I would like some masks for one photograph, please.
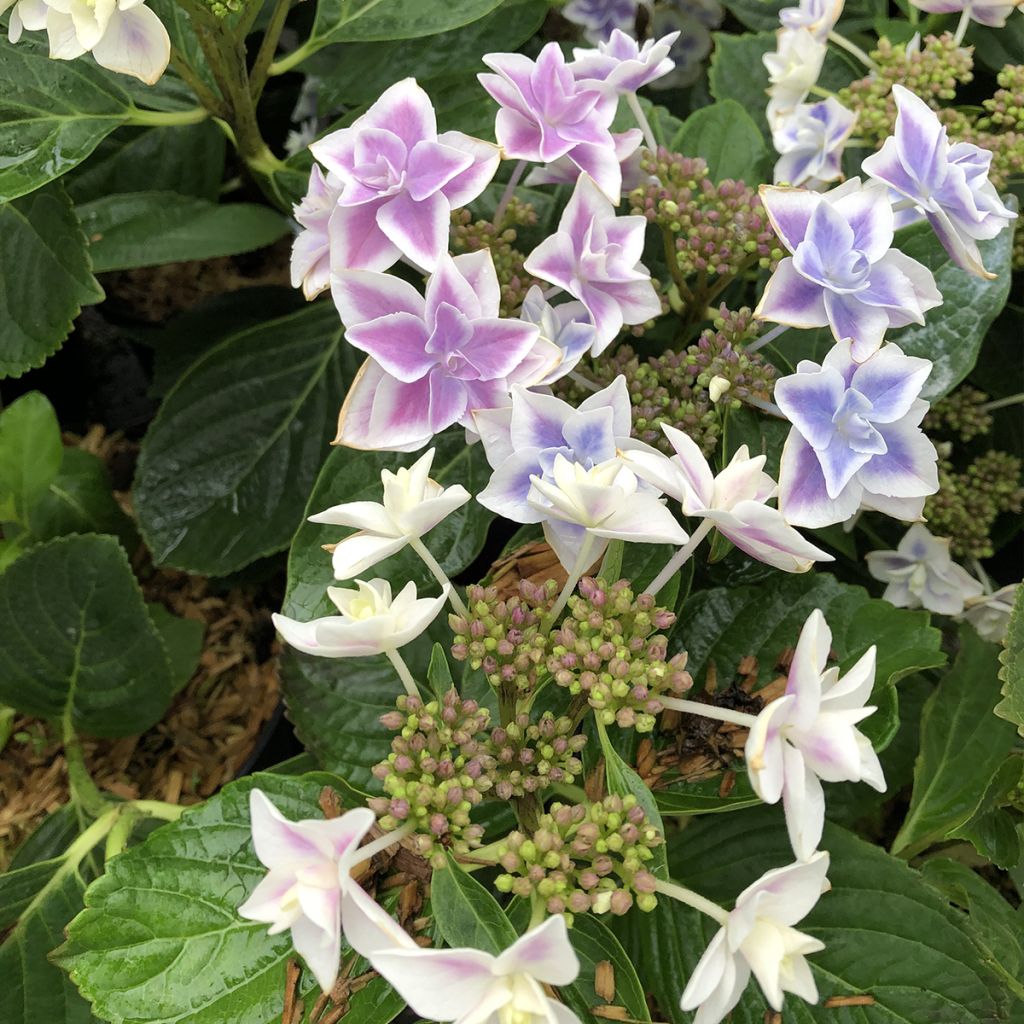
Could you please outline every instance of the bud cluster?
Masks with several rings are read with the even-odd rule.
[[[647,912],[657,905],[654,876],[646,866],[654,856],[653,851],[664,840],[632,795],[624,797],[610,796],[589,805],[552,803],[550,811],[542,816],[538,828],[528,836],[514,830],[497,846],[498,860],[504,871],[495,881],[498,890],[527,898],[535,895],[544,900],[549,914],[586,912],[624,914],[635,904]]]
[[[936,434],[949,435],[965,443],[989,433],[993,424],[993,416],[982,407],[988,402],[989,396],[974,387],[963,385],[931,406],[921,425],[930,437]]]
[[[702,333],[697,343],[680,352],[669,350],[658,356],[642,360],[630,346],[620,346],[612,355],[606,354],[586,372],[603,385],[623,375],[631,399],[632,435],[670,455],[674,453],[660,426],[665,423],[683,431],[699,445],[706,456],[714,454],[721,431],[721,418],[709,394],[710,381],[717,376],[730,382],[729,397],[741,401],[749,395],[770,401],[776,371],[759,353],[747,354],[743,349],[759,334],[759,326],[748,307],[732,312],[722,305],[712,327]],[[567,376],[555,385],[556,392],[576,405],[590,394]]]
[[[756,265],[764,269],[773,269],[783,255],[756,190],[743,182],[726,179],[716,184],[712,181],[705,161],[698,157],[686,157],[661,147],[656,154],[645,150],[641,159],[642,170],[656,180],[629,193],[631,213],[640,215],[671,233],[678,269],[686,277],[697,274],[730,278]]]
[[[519,309],[531,286],[539,283],[526,272],[523,265],[526,255],[514,246],[518,239],[517,227],[528,227],[537,224],[537,215],[531,204],[521,202],[513,196],[505,210],[502,226],[498,228],[489,220],[473,221],[469,209],[455,210],[452,215],[451,245],[453,253],[490,250],[501,289],[500,315],[506,317],[514,315]]]
[[[947,32],[940,36],[928,35],[919,46],[903,44],[896,45],[883,37],[871,55],[877,66],[877,71],[839,90],[838,99],[846,108],[858,111],[857,134],[878,146],[892,133],[897,111],[891,92],[893,84],[900,83],[939,111],[943,101],[954,100],[958,85],[971,81],[973,77],[972,50],[957,45],[952,34]]]
[[[485,733],[490,723],[489,712],[472,700],[462,700],[453,688],[439,701],[424,702],[415,696],[399,696],[396,709],[382,716],[381,721],[387,728],[398,731],[387,759],[374,767],[373,773],[382,783],[385,796],[371,799],[370,806],[377,813],[382,828],[392,830],[411,820],[416,824],[416,840],[420,854],[430,857],[445,848],[463,854],[479,844],[484,829],[470,822],[470,810],[492,786],[493,759],[488,752]]]
[[[955,557],[990,558],[995,552],[991,537],[993,525],[1001,513],[1012,512],[1019,515],[1024,509],[1024,487],[1021,483],[1022,463],[1020,458],[1002,451],[990,450],[975,458],[963,472],[957,472],[948,458],[940,458],[938,465],[939,475],[939,491],[926,500],[924,512],[932,534],[951,537],[951,550]]]
[[[580,583],[578,596],[569,599],[569,615],[552,635],[553,645],[546,664],[555,681],[574,695],[584,695],[603,723],[648,732],[654,728],[656,715],[662,710],[661,695],[679,696],[692,686],[692,679],[685,669],[685,652],[667,660],[667,637],[654,631],[668,628],[676,621],[673,612],[655,606],[655,597],[644,593],[636,597],[625,579],[609,586],[602,580],[585,577]]]
[[[451,653],[456,660],[467,661],[474,670],[482,669],[491,687],[512,686],[521,693],[531,692],[536,684],[538,671],[543,668],[549,636],[538,631],[544,613],[556,596],[558,586],[553,580],[539,586],[523,579],[519,585],[519,594],[506,598],[500,598],[496,587],[470,586],[467,592],[468,619],[455,615],[449,616],[449,623],[455,635]]]
[[[577,755],[586,744],[587,738],[581,734],[574,734],[574,723],[567,717],[557,717],[546,711],[537,723],[531,723],[527,714],[520,713],[512,723],[494,728],[490,736],[490,752],[494,759],[493,780],[493,795],[504,800],[540,791],[552,783],[572,784],[582,772],[583,766]]]

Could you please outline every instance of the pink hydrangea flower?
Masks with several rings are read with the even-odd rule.
[[[562,349],[539,336],[538,326],[520,319],[499,318],[500,287],[489,251],[441,257],[423,296],[412,285],[390,275],[354,270],[335,273],[331,290],[351,344],[370,356],[352,383],[340,415],[338,443],[371,450],[412,451],[424,446],[434,434],[457,422],[472,430],[472,411],[508,404],[511,382],[534,383],[520,377],[524,362],[540,378],[562,360]],[[547,346],[548,358],[538,359],[538,349]]]
[[[411,77],[392,85],[353,125],[327,135],[309,147],[315,157],[330,173],[327,179],[313,174],[310,193],[296,212],[310,236],[300,236],[299,268],[311,253],[328,250],[333,269],[386,270],[402,257],[429,272],[448,251],[451,210],[477,198],[493,177],[501,156],[496,146],[455,131],[438,134],[434,109],[425,91]],[[301,275],[307,292],[322,286],[322,270],[312,283],[305,283],[312,270]]]
[[[624,325],[641,324],[661,314],[661,302],[651,282],[650,274],[640,261],[644,244],[646,221],[642,216],[616,216],[613,205],[589,176],[582,174],[563,213],[557,232],[542,242],[524,263],[527,272],[562,288],[585,305],[591,314],[596,330],[593,354],[600,354],[614,339]]]
[[[508,158],[547,164],[565,158],[590,175],[613,202],[617,202],[621,191],[621,170],[610,128],[617,106],[617,96],[596,83],[581,83],[576,80],[557,43],[551,42],[543,48],[535,62],[519,53],[495,53],[482,58],[495,74],[482,73],[478,77],[485,90],[501,105],[495,124],[496,138]]]

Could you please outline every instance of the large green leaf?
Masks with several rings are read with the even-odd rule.
[[[1000,661],[999,677],[1002,683],[1001,691],[1002,699],[994,710],[997,715],[1015,724],[1020,735],[1024,737],[1024,585],[1017,589]]]
[[[358,361],[354,352],[342,343],[342,326],[332,305],[327,302],[231,336],[199,359],[168,393],[143,442],[136,476],[134,498],[140,529],[157,562],[208,575],[224,575],[287,546],[333,435],[337,411]]]
[[[757,125],[739,102],[728,98],[698,110],[691,114],[673,140],[671,148],[687,156],[701,157],[706,161],[712,180],[719,182],[725,179],[743,180],[753,185],[762,180],[764,161],[767,155],[764,139]]]
[[[461,0],[457,4],[444,0],[318,0],[312,33],[302,48],[310,54],[328,44],[348,41],[371,42],[410,39],[435,35],[459,28],[485,16],[502,4],[505,0]]]
[[[0,377],[17,376],[41,364],[63,344],[81,307],[101,301],[104,295],[93,274],[85,236],[69,200],[58,184],[14,202],[0,202],[0,314]],[[0,43],[0,81],[4,81],[3,50]],[[0,153],[5,153],[3,125],[0,121]],[[2,119],[6,98],[0,98],[0,115]],[[0,188],[5,172],[0,158]]]
[[[63,448],[56,414],[49,400],[41,392],[31,392],[22,396],[0,412],[0,520],[14,520],[26,524],[28,509],[43,496],[60,469]]]
[[[914,784],[910,808],[892,847],[894,853],[909,857],[944,838],[972,817],[982,800],[993,774],[1007,756],[1014,741],[1013,725],[993,715],[993,707],[998,698],[998,647],[982,640],[971,626],[963,625],[960,631],[960,649],[953,665],[927,703],[922,717],[920,751],[915,765]]]
[[[49,59],[47,42],[30,33],[16,45],[9,43],[5,32],[0,32],[0,81],[4,82],[0,105],[0,203],[26,194],[61,176],[85,159],[107,135],[129,120],[134,111],[128,94],[90,60],[63,61]]]
[[[490,891],[469,874],[463,871],[449,853],[445,866],[433,872],[431,884],[431,907],[439,932],[448,946],[477,948],[496,956],[517,940],[516,930]]]
[[[388,87],[401,78],[413,76],[434,97],[430,80],[463,72],[479,91],[473,75],[482,68],[481,55],[494,50],[513,51],[531,37],[540,25],[549,7],[547,0],[507,0],[500,8],[467,25],[432,36],[429,45],[405,39],[374,43],[342,44],[322,50],[306,67],[318,80],[317,101],[322,111],[329,112],[347,105],[371,103]]]
[[[923,222],[898,232],[893,244],[906,255],[921,262],[934,273],[936,286],[943,296],[943,304],[925,313],[925,325],[912,325],[890,334],[889,338],[908,354],[931,359],[933,367],[921,396],[932,401],[947,394],[968,375],[975,365],[986,332],[1004,305],[1009,294],[1013,230],[1005,229],[993,239],[980,242],[979,246],[986,269],[998,276],[993,280],[986,280],[968,273],[955,265],[928,224]]]
[[[826,824],[822,847],[831,853],[830,890],[798,928],[824,941],[826,949],[808,957],[822,1000],[815,1006],[787,997],[783,1015],[787,1024],[924,1024],[982,1024],[1005,1019],[1006,988],[989,970],[975,930],[908,866],[836,825]],[[670,850],[672,877],[725,906],[762,873],[793,860],[780,810],[767,807],[739,814],[698,820],[685,830]],[[688,1024],[693,1017],[679,1009],[679,995],[717,925],[707,917],[662,896],[653,915],[626,917],[618,929],[644,984],[665,1017],[676,1024]],[[764,1024],[767,1009],[753,978],[731,1018],[731,1024]],[[870,1004],[842,1009],[824,1005],[830,997],[870,995]]]
[[[922,873],[926,881],[941,892],[955,905],[963,909],[968,915],[981,944],[987,954],[987,962],[1000,976],[1019,1001],[1024,999],[1024,911],[1019,905],[1015,910],[1003,895],[998,892],[979,875],[964,864],[937,856],[925,862]]]
[[[78,535],[41,544],[22,555],[0,577],[0,701],[32,715],[55,718],[69,713],[76,729],[98,736],[130,735],[144,730],[160,718],[169,703],[172,690],[171,671],[164,645],[149,617],[124,550],[112,536]]]
[[[832,647],[844,672],[873,644],[878,647],[875,689],[871,701],[880,709],[861,726],[878,748],[885,746],[897,728],[895,682],[914,671],[943,664],[939,631],[930,626],[928,613],[894,608],[887,602],[870,598],[864,589],[841,583],[833,575],[821,573],[794,575],[778,572],[760,585],[711,589],[696,593],[687,602],[671,646],[689,650],[688,669],[700,685],[709,666],[715,665],[719,686],[728,685],[743,657],[751,655],[758,659],[758,682],[763,685],[777,675],[775,667],[784,651],[795,647],[802,626],[813,609],[821,609],[833,633]]]
[[[77,211],[90,242],[90,253],[96,271],[117,270],[233,255],[265,247],[283,236],[288,230],[287,223],[279,213],[267,207],[248,203],[222,204],[173,192],[146,191],[104,196],[79,206]]]
[[[281,1019],[286,961],[294,955],[288,933],[268,936],[266,925],[241,919],[236,910],[266,873],[252,849],[248,805],[250,789],[260,787],[289,819],[319,818],[318,796],[327,778],[319,775],[301,777],[261,774],[231,783],[213,798],[150,835],[145,842],[110,862],[103,876],[87,889],[84,910],[68,927],[68,941],[59,953],[60,961],[99,1016],[110,1021],[173,1024],[274,1024]],[[403,1006],[380,981],[352,996],[351,1020],[369,1024],[386,1024]],[[364,1001],[375,1008],[375,1014],[363,1014],[360,1009]],[[302,986],[308,1002],[314,988],[308,981]]]
[[[327,613],[331,607],[324,589],[333,582],[330,554],[322,549],[324,544],[335,543],[353,531],[345,528],[310,523],[307,517],[339,503],[362,500],[380,502],[383,495],[380,471],[410,465],[424,454],[359,451],[339,447],[332,450],[318,477],[290,549],[284,613],[303,620]],[[456,510],[423,538],[450,578],[459,574],[479,556],[494,515],[474,500]],[[463,428],[454,427],[434,438],[435,455],[430,476],[445,486],[461,484],[474,494],[481,492],[491,474],[481,444],[467,446]],[[408,548],[367,570],[373,576],[401,582],[414,580],[420,588],[437,586],[421,559]]]
[[[87,161],[65,178],[64,184],[74,202],[80,204],[111,195],[132,192],[173,192],[216,200],[223,177],[226,143],[224,132],[211,120],[199,124],[122,130],[102,142]]]
[[[962,825],[952,831],[950,838],[967,839],[983,857],[1002,868],[1011,870],[1024,862],[1024,813],[1013,804],[1024,786],[1024,752],[1014,752],[1002,763],[993,775],[971,817]]]
[[[61,943],[65,926],[81,908],[85,885],[77,866],[61,866],[56,868],[44,885],[19,910],[20,920],[0,946],[0,1019],[6,1024],[36,1024],[44,1020],[52,1024],[93,1024],[94,1020],[87,1002],[81,997],[65,974],[49,960],[50,953]]]

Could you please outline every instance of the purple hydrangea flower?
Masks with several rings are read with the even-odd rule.
[[[825,194],[799,189],[763,186],[759,192],[775,231],[792,256],[783,259],[767,285],[756,312],[759,318],[802,328],[829,326],[836,340],[852,339],[854,359],[864,360],[880,347],[886,330],[912,323],[924,324],[924,313],[943,301],[928,268],[892,247],[895,220],[885,186],[874,183],[864,187],[856,177]]]
[[[377,450],[412,451],[424,446],[434,434],[457,422],[472,429],[472,411],[508,404],[508,390],[527,360],[544,374],[561,359],[561,350],[539,336],[538,327],[522,320],[498,318],[500,289],[490,252],[485,251],[442,257],[422,297],[413,286],[393,276],[365,271],[341,271],[332,276],[332,292],[350,343],[370,356],[357,375],[340,414],[338,442],[352,447]],[[537,346],[547,346],[548,359],[537,360]]]
[[[327,135],[310,147],[315,158],[332,174],[340,189],[327,228],[331,265],[336,269],[387,270],[402,256],[429,272],[448,251],[451,210],[477,198],[495,174],[501,156],[496,146],[455,131],[437,134],[435,111],[426,93],[410,77],[393,85],[351,126]],[[320,186],[311,182],[311,192]]]
[[[819,42],[825,42],[842,13],[844,0],[799,0],[799,6],[784,8],[779,12],[779,19],[782,26],[787,29],[807,28]]]
[[[1018,0],[1014,2],[1003,2],[1003,0],[912,0],[914,6],[923,11],[933,14],[960,13],[967,12],[970,19],[980,24],[996,28],[1004,27],[1007,19],[1020,4]]]
[[[649,273],[640,261],[644,244],[646,221],[642,216],[616,217],[614,207],[590,177],[582,173],[562,215],[557,232],[539,244],[523,265],[528,273],[559,286],[584,304],[591,314],[596,330],[593,352],[596,356],[612,342],[624,324],[641,324],[661,313],[661,302],[651,282]]]
[[[561,14],[569,21],[581,26],[588,41],[596,44],[608,39],[615,29],[629,31],[634,30],[641,0],[570,0],[562,9]],[[649,6],[648,1],[644,0],[644,6]]]
[[[866,174],[885,183],[902,198],[908,199],[923,211],[946,250],[957,265],[978,276],[990,278],[997,276],[985,271],[976,240],[994,238],[1017,215],[1003,204],[988,177],[993,154],[970,143],[949,144],[946,130],[931,107],[909,90],[895,83],[892,88],[898,111],[894,135],[887,139],[880,150],[864,160],[862,167]]]
[[[535,376],[531,382],[535,385],[549,385],[569,373],[594,343],[596,331],[586,308],[581,302],[573,301],[554,306],[545,300],[539,286],[533,285],[524,298],[520,311],[521,319],[538,327],[541,339],[554,344],[561,353],[561,360],[541,376]],[[548,355],[546,345],[542,355]]]
[[[576,79],[582,83],[599,82],[607,89],[617,94],[632,93],[671,72],[675,66],[668,53],[680,34],[677,30],[657,40],[647,40],[642,44],[621,30],[615,28],[607,42],[599,42],[596,49],[574,48],[573,53],[575,59],[569,66]]]
[[[907,521],[920,520],[925,498],[938,490],[937,450],[919,426],[929,404],[918,397],[933,364],[927,360],[906,355],[892,342],[859,364],[854,358],[849,340],[836,343],[821,364],[801,360],[796,373],[776,381],[774,398],[793,426],[784,447],[780,471],[779,507],[790,525],[820,527],[849,520],[862,506]]]
[[[485,90],[500,104],[495,126],[496,138],[508,158],[549,164],[564,157],[590,175],[613,202],[617,202],[621,191],[621,171],[610,129],[617,107],[617,96],[595,83],[578,83],[557,43],[551,42],[542,49],[536,62],[519,53],[490,53],[482,59],[496,74],[481,73],[478,77]]]
[[[619,376],[607,387],[589,397],[577,408],[553,396],[529,391],[520,386],[513,387],[510,407],[477,411],[474,417],[476,429],[482,439],[487,458],[494,471],[487,487],[477,496],[480,503],[506,518],[519,523],[540,523],[546,517],[528,501],[532,475],[552,482],[555,457],[560,455],[589,469],[615,458],[619,448],[629,440],[631,427],[631,404],[624,377]],[[584,539],[584,527],[572,523],[552,521],[550,528],[557,537],[557,546],[571,564]]]
[[[701,75],[704,69],[704,62],[712,48],[711,31],[719,27],[726,13],[718,0],[675,0],[667,5],[659,5],[654,12],[651,29],[654,36],[659,37],[674,31],[680,33],[671,47],[669,56],[675,66],[671,72],[651,83],[651,88],[657,90],[685,87],[694,83]]]
[[[812,104],[800,104],[791,115],[781,120],[773,133],[773,143],[780,157],[775,166],[774,182],[814,188],[843,177],[841,162],[844,147],[858,117],[831,96],[824,101]]]

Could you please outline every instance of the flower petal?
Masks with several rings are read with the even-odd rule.
[[[446,197],[440,193],[435,193],[418,202],[406,191],[380,205],[376,217],[377,224],[387,237],[401,252],[418,266],[429,272],[435,268],[439,259],[447,253],[448,248],[451,207]]]
[[[483,1000],[494,982],[493,966],[496,958],[482,951],[473,949],[417,949],[413,950],[384,950],[373,955],[371,963],[375,970],[391,983],[416,1014],[425,1019],[444,1022],[458,1020],[473,1011]]]
[[[110,70],[132,76],[149,85],[155,84],[163,74],[170,60],[170,39],[166,29],[157,14],[143,4],[127,10],[119,9],[113,12],[102,36],[92,48],[91,52],[97,63]]]
[[[572,983],[579,974],[580,962],[569,940],[564,916],[556,914],[548,918],[540,925],[528,931],[498,957],[494,965],[495,973],[505,975],[524,973],[545,984],[563,986]]]

